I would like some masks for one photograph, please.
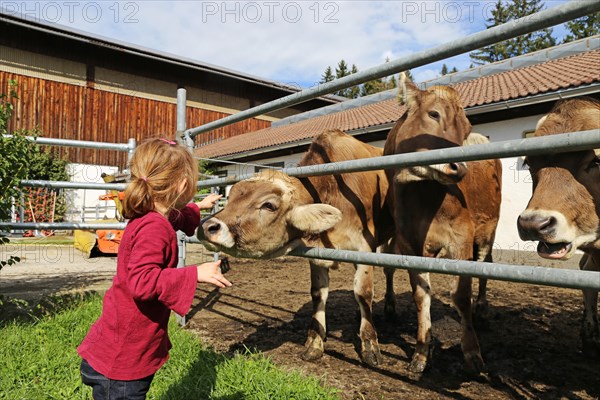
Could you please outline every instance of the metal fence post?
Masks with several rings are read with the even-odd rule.
[[[192,149],[186,141],[184,136],[184,132],[186,129],[186,89],[182,88],[178,88],[177,93],[176,124],[176,140],[179,144],[190,147],[190,152]],[[177,231],[178,251],[178,261],[177,268],[182,268],[185,266],[186,250],[186,235],[181,231]],[[175,314],[177,322],[180,326],[184,326],[186,323],[186,316],[184,315]]]

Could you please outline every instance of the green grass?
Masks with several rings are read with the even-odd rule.
[[[100,313],[102,299],[98,296],[87,296],[55,312],[46,312],[44,316],[7,322],[0,326],[0,389],[0,399],[91,399],[91,390],[81,383],[79,375],[80,358],[76,352],[76,348]],[[170,335],[173,346],[170,359],[156,375],[147,398],[152,399],[252,400],[275,399],[311,400],[315,399],[330,400],[338,399],[337,390],[323,387],[317,378],[304,376],[301,372],[281,370],[261,354],[243,353],[231,357],[218,353],[202,345],[196,336],[184,329],[180,329],[172,318],[170,329]]]

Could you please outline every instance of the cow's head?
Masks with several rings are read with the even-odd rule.
[[[587,250],[600,248],[600,149],[592,150],[527,157],[525,161],[529,166],[533,182],[533,193],[526,210],[518,218],[517,224],[521,239],[539,241],[537,251],[541,257],[555,259],[569,259],[577,248]],[[600,128],[600,102],[591,98],[559,102],[550,113],[539,121],[534,136],[542,136],[568,132],[596,129]]]
[[[386,149],[386,154],[395,154],[424,151],[452,147],[461,146],[468,136],[471,130],[471,125],[466,116],[459,95],[453,88],[445,86],[434,86],[422,91],[402,73],[400,77],[399,92],[399,101],[407,107],[406,113],[393,129],[394,139],[393,148]],[[435,180],[443,184],[451,184],[459,182],[466,174],[467,168],[465,162],[457,162],[432,165],[403,168],[397,171],[395,181],[402,183],[425,180]]]
[[[341,220],[341,212],[335,207],[324,204],[314,204],[303,188],[299,180],[277,171],[261,171],[254,177],[237,183],[231,188],[227,204],[223,210],[204,221],[198,232],[198,238],[211,250],[224,252],[233,256],[251,258],[271,258],[283,255],[303,243],[302,239],[328,230]]]

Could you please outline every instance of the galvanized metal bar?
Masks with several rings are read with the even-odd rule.
[[[411,256],[381,253],[372,253],[335,249],[298,247],[287,255],[307,258],[320,259],[396,268],[401,269],[444,274],[469,276],[514,282],[580,289],[589,289],[600,290],[600,272],[529,266],[445,259]],[[195,237],[186,237],[187,243],[202,243]]]
[[[186,130],[188,134],[193,137],[200,133],[212,130],[253,117],[298,104],[329,93],[375,79],[380,78],[471,51],[498,42],[524,34],[556,25],[580,17],[600,11],[600,2],[596,0],[579,0],[565,3],[516,20],[511,21],[426,50],[367,69],[354,74],[295,93],[204,125]]]
[[[136,139],[132,138],[131,137],[128,141],[129,150],[128,151],[128,156],[127,165],[131,164],[130,163],[134,153],[137,146],[137,142]]]
[[[187,132],[186,110],[187,92],[185,88],[178,88],[177,93],[177,97],[176,122],[177,126],[176,139],[179,143],[193,150],[194,144],[194,140]]]
[[[19,186],[28,187],[43,187],[47,188],[70,189],[87,189],[110,190],[117,190],[121,191],[125,190],[127,184],[123,183],[113,183],[79,182],[53,181],[37,180],[22,180]]]
[[[580,289],[589,289],[600,290],[600,272],[541,267],[456,260],[377,253],[367,253],[354,251],[320,248],[298,248],[288,254],[307,258],[331,260],[397,268],[402,269],[453,275],[469,276],[514,282]]]
[[[26,136],[27,139],[41,145],[50,145],[66,147],[84,148],[88,148],[106,150],[127,151],[127,152],[131,151],[131,142],[127,143],[118,143],[100,142],[76,140],[52,138]],[[2,135],[5,137],[11,138],[14,135]]]
[[[11,222],[0,222],[0,228],[31,230],[29,229],[60,230],[74,230],[85,229],[89,230],[104,229],[125,229],[126,223],[95,223],[59,222],[50,223],[40,222],[41,223],[25,222],[20,223],[18,222],[13,223]]]
[[[451,162],[513,157],[525,155],[535,155],[562,152],[568,152],[596,148],[600,148],[600,129],[586,131],[574,132],[547,136],[496,142],[469,146],[440,149],[428,151],[377,157],[333,163],[313,165],[301,167],[286,168],[281,171],[291,176],[302,177],[386,169]],[[250,177],[255,174],[243,174],[200,181],[197,187],[208,187],[229,185]]]
[[[193,147],[193,140],[185,131],[187,126],[186,117],[186,101],[187,93],[185,88],[178,88],[177,93],[176,120],[176,139],[179,144],[186,146],[191,150]],[[177,268],[182,268],[185,266],[186,252],[186,236],[184,232],[178,230],[177,234],[178,254],[178,261]],[[186,315],[182,315],[175,313],[177,323],[181,326],[185,326],[186,322]]]

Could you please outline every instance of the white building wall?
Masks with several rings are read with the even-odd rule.
[[[536,244],[532,242],[522,242],[518,235],[516,224],[517,217],[526,207],[531,195],[531,179],[527,167],[523,168],[522,157],[502,159],[503,174],[502,179],[502,200],[500,220],[495,241],[497,249],[535,251]],[[523,133],[534,129],[538,120],[542,115],[533,116],[477,125],[473,126],[473,132],[477,132],[490,137],[491,142],[496,142],[523,138]],[[295,167],[302,157],[304,153],[282,157],[270,158],[253,162],[256,165],[264,165],[283,162],[285,167]],[[229,176],[242,174],[253,173],[255,169],[254,165],[231,165],[225,168]],[[374,146],[383,148],[384,140],[368,143]]]
[[[99,200],[100,196],[109,193],[105,190],[78,189],[76,190],[65,190],[68,206],[67,211],[66,220],[76,222],[85,221],[89,222],[96,219],[115,218],[115,203],[111,200]],[[68,165],[68,172],[71,177],[71,182],[98,183],[104,183],[101,173],[112,174],[118,172],[118,168],[114,166],[90,165],[73,163]]]
[[[523,168],[523,157],[501,158],[503,171],[502,182],[502,199],[500,219],[495,241],[497,248],[515,250],[535,251],[537,243],[521,241],[518,235],[516,220],[519,214],[526,208],[532,192],[532,181],[527,167]],[[472,126],[474,131],[490,137],[491,142],[520,139],[524,137],[524,133],[535,129],[536,124],[543,115],[539,115]]]

